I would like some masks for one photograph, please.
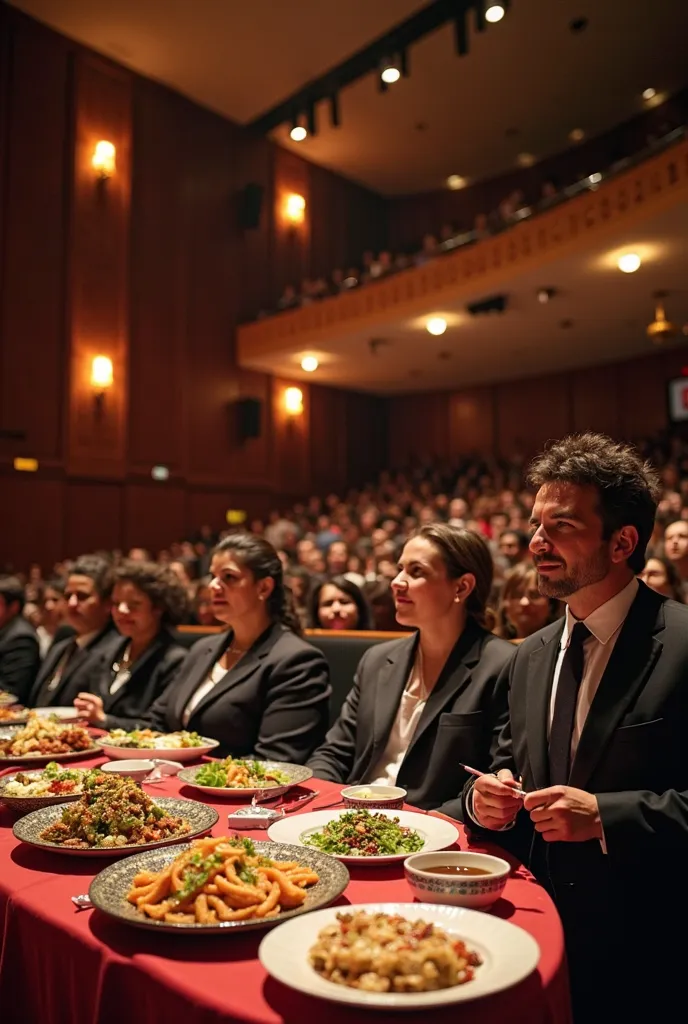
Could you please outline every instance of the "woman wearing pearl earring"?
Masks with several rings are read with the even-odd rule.
[[[228,627],[228,631],[194,644],[178,676],[137,724],[165,732],[187,729],[220,741],[219,754],[254,755],[262,759],[303,763],[325,734],[329,715],[329,671],[322,653],[303,639],[289,591],[285,588],[281,562],[275,549],[262,538],[246,533],[227,536],[212,552],[210,589],[214,616]]]
[[[398,623],[416,629],[410,637],[370,647],[360,661],[353,686],[338,719],[309,763],[316,776],[337,782],[398,785],[408,790],[408,802],[426,809],[438,809],[454,817],[461,817],[460,793],[467,778],[461,763],[485,770],[490,766],[490,741],[506,712],[506,702],[497,691],[500,674],[513,656],[515,647],[489,633],[486,621],[486,606],[492,584],[493,564],[486,542],[476,533],[443,524],[425,526],[404,545],[393,588]]]

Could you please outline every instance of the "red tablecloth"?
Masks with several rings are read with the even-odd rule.
[[[262,932],[194,939],[144,932],[110,920],[95,911],[77,911],[69,897],[87,892],[91,880],[110,860],[71,857],[40,851],[17,842],[11,833],[13,818],[4,807],[0,813],[0,927],[3,940],[0,962],[0,1018],[4,1024],[169,1024],[180,1020],[187,1024],[300,1024],[327,1014],[328,1024],[354,1024],[361,1012],[300,995],[268,977],[256,957]],[[434,1022],[497,1024],[570,1024],[570,1008],[561,924],[550,898],[523,868],[516,866],[502,898],[490,911],[521,926],[533,935],[542,950],[538,970],[516,988],[483,1000],[432,1013]],[[341,900],[342,904],[381,901],[411,901],[401,866],[351,869],[351,882]],[[150,795],[194,795],[172,778],[148,789]],[[312,780],[321,795],[304,808],[304,814],[331,800],[340,787]],[[214,804],[221,817],[213,833],[220,836],[228,830],[226,814],[238,804],[225,800]],[[375,1020],[409,1022],[408,1014],[377,1014]],[[253,832],[252,838],[266,839],[266,832]],[[461,847],[468,844],[462,831]]]

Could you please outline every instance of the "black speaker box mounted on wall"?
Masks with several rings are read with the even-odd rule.
[[[243,441],[260,437],[261,433],[261,420],[262,404],[260,399],[247,397],[238,400],[237,405],[237,429],[239,440]]]
[[[264,194],[264,189],[262,185],[254,182],[249,182],[242,190],[239,197],[239,225],[242,229],[249,230],[257,229],[260,225]]]

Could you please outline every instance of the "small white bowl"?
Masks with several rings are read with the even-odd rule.
[[[405,876],[415,898],[419,901],[474,908],[487,907],[494,903],[502,894],[511,870],[510,864],[501,858],[485,854],[461,851],[413,854],[403,862]],[[450,864],[462,865],[486,870],[490,874],[472,875],[449,875],[433,872],[434,867]]]
[[[155,769],[155,765],[151,760],[135,759],[129,760],[121,760],[109,761],[100,766],[99,770],[110,775],[116,775],[126,778],[130,778],[139,783],[143,782],[148,775]]]
[[[408,792],[404,789],[396,786],[358,784],[360,785],[348,787],[342,790],[341,795],[346,807],[359,809],[363,808],[370,809],[401,810]],[[371,794],[369,796],[359,796],[363,793]]]

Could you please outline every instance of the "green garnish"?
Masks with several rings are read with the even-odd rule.
[[[230,756],[221,761],[209,763],[200,767],[195,777],[195,781],[201,785],[216,788],[234,788],[238,789],[257,788],[268,788],[289,784],[291,780],[288,774],[278,769],[267,768],[265,764],[254,760],[236,759]],[[228,782],[229,771],[234,767],[245,768],[248,774],[245,782],[239,783],[235,780]]]
[[[391,818],[381,813],[372,813],[366,810],[359,810],[345,813],[305,839],[304,843],[332,855],[366,857],[416,852],[424,847],[424,841],[416,831],[400,825],[398,817]]]

